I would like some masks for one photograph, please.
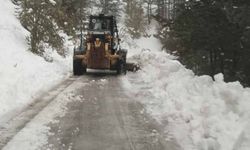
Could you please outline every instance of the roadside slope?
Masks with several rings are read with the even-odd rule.
[[[1,90],[0,99],[0,123],[4,121],[10,112],[16,111],[21,108],[25,106],[42,92],[61,81],[64,77],[69,75],[70,66],[70,58],[64,59],[52,51],[51,54],[54,60],[53,63],[47,63],[44,59],[29,52],[27,43],[26,38],[29,34],[21,25],[19,21],[16,16],[15,7],[10,0],[0,0],[1,5],[0,6],[0,58],[0,92]]]

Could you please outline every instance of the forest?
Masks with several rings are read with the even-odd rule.
[[[226,81],[240,81],[243,85],[248,86],[250,85],[250,58],[249,60],[250,52],[250,1],[246,0],[190,0],[185,2],[183,1],[173,5],[175,11],[172,11],[173,17],[164,16],[164,12],[166,8],[162,8],[157,18],[162,23],[162,28],[159,33],[161,40],[168,52],[178,56],[182,63],[199,75],[207,74],[213,76],[218,73],[223,73]],[[167,2],[160,1],[166,5],[162,5],[166,7],[172,6]]]
[[[107,15],[115,15],[118,20],[122,20],[126,27],[126,32],[136,39],[142,36],[147,36],[146,29],[153,19],[157,20],[160,25],[158,37],[161,41],[163,45],[162,49],[176,56],[188,68],[194,71],[198,75],[208,74],[213,77],[216,73],[223,73],[226,81],[239,81],[246,86],[250,85],[250,25],[250,1],[246,0],[191,0],[187,1],[183,0],[12,0],[17,6],[17,12],[22,24],[31,34],[26,38],[30,46],[30,51],[39,55],[43,56],[44,48],[49,46],[56,50],[61,56],[66,56],[68,50],[63,49],[64,35],[65,33],[73,38],[77,38],[77,33],[85,26],[88,16],[97,10],[101,13]]]

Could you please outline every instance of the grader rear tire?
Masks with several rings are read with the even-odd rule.
[[[117,75],[122,75],[122,74],[126,75],[127,71],[126,66],[126,62],[121,61],[118,63],[117,70]]]
[[[82,60],[78,59],[74,60],[73,61],[73,74],[75,75],[79,75],[77,76],[82,75],[85,73],[86,73],[86,69],[83,65],[82,67]]]

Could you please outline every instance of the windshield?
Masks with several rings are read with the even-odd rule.
[[[109,32],[110,28],[110,20],[108,19],[92,19],[90,22],[90,30],[100,31],[104,30],[108,30]]]

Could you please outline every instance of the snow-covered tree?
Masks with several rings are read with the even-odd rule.
[[[90,4],[89,5],[90,0],[58,0],[57,7],[57,13],[54,14],[54,17],[58,24],[59,25],[60,25],[65,32],[71,35],[74,35],[76,31],[76,30],[80,30],[80,29],[83,25],[84,19],[85,21],[88,14],[87,13],[87,8]]]
[[[250,84],[250,79],[249,77],[250,73],[249,69],[250,43],[249,45],[250,37],[250,2],[247,0],[232,1],[212,0],[202,0],[198,1],[194,0],[190,0],[181,5],[173,11],[178,15],[172,18],[165,17],[165,23],[163,18],[161,21],[163,28],[168,30],[162,30],[162,39],[163,43],[167,49],[170,49],[177,54],[182,62],[197,73],[200,74],[209,74],[212,76],[220,72],[224,73],[225,80],[228,81],[240,80],[244,83]],[[161,10],[165,12],[164,7]],[[161,13],[159,17],[163,17]],[[158,1],[164,2],[160,0]]]
[[[138,38],[145,32],[146,24],[145,16],[143,6],[143,2],[136,0],[126,0],[127,6],[126,4],[125,11],[126,14],[125,23],[129,33],[131,34],[133,38]]]
[[[30,50],[34,53],[41,55],[43,54],[44,50],[44,44],[47,44],[53,48],[58,50],[58,53],[63,55],[64,53],[62,48],[63,42],[63,38],[58,34],[59,29],[52,16],[54,12],[54,6],[55,4],[50,1],[46,0],[22,0],[21,2],[20,0],[20,5],[21,11],[19,16],[22,24],[30,33],[30,35],[28,39],[30,46]]]
[[[99,8],[100,12],[101,13],[105,15],[112,15],[116,17],[119,17],[121,12],[121,7],[120,9],[121,3],[121,1],[119,0],[94,0],[94,1],[92,0],[92,1],[97,8]]]

